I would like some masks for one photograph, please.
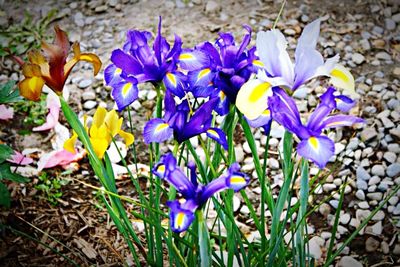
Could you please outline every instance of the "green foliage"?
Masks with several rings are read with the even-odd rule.
[[[45,194],[45,198],[53,205],[57,205],[58,204],[58,200],[61,196],[62,198],[63,193],[61,189],[64,185],[68,184],[69,180],[63,179],[59,177],[58,176],[53,178],[48,176],[47,172],[42,172],[38,177],[39,181],[37,185],[35,185],[35,188],[40,191],[41,191]]]
[[[23,21],[19,23],[20,24],[15,23],[11,25],[6,29],[0,29],[0,56],[5,56],[9,53],[19,55],[26,53],[29,49],[34,48],[39,48],[40,46],[41,40],[45,38],[45,34],[48,27],[50,23],[57,19],[57,9],[52,9],[47,15],[37,20],[35,20],[30,12],[25,12]],[[6,52],[6,48],[10,50]]]
[[[15,112],[20,114],[24,116],[24,121],[23,119],[24,124],[30,125],[33,126],[42,125],[46,120],[47,109],[46,104],[46,96],[42,95],[40,99],[41,100],[37,102],[31,101],[22,101],[14,104],[14,108]]]
[[[0,144],[0,204],[1,205],[6,207],[9,208],[11,203],[10,195],[6,186],[3,182],[1,182],[3,180],[8,180],[19,183],[23,183],[29,181],[29,179],[11,171],[10,168],[10,164],[6,162],[6,159],[10,158],[13,153],[12,149],[6,145]]]
[[[19,101],[21,99],[19,94],[19,90],[17,90],[15,84],[16,82],[12,80],[11,80],[6,83],[1,85],[0,86],[0,104],[10,103]]]

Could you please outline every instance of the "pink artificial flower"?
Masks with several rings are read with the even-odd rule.
[[[8,108],[4,105],[0,105],[0,120],[5,120],[12,119],[14,114],[14,111],[12,107]]]
[[[49,112],[46,118],[46,122],[42,125],[37,127],[35,127],[31,130],[36,131],[44,131],[49,130],[55,127],[55,126],[58,122],[60,109],[60,102],[58,97],[55,93],[49,92],[46,99],[47,105],[48,110],[49,108]]]
[[[18,165],[28,165],[32,163],[33,163],[33,159],[28,157],[26,157],[21,153],[17,151],[14,151],[14,153],[10,159],[7,159],[7,161]]]
[[[55,167],[56,166],[61,166],[65,168],[72,162],[76,162],[83,158],[86,153],[86,151],[84,150],[80,152],[72,153],[64,149],[56,151],[55,151],[42,155],[38,163],[38,170],[41,171],[42,169]]]

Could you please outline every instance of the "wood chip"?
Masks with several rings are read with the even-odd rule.
[[[91,245],[87,242],[81,238],[76,238],[75,237],[74,242],[78,247],[80,249],[81,249],[84,254],[90,259],[96,259],[97,255],[97,253]]]

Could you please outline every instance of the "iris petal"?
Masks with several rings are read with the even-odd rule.
[[[254,80],[250,80],[243,85],[239,91],[236,101],[236,106],[248,119],[253,120],[259,117],[265,110],[268,106],[268,97],[272,95],[272,89],[270,84],[257,79],[252,79]]]
[[[343,89],[348,93],[353,96],[357,96],[357,94],[355,91],[355,84],[354,79],[351,73],[343,66],[339,64],[336,64],[335,68],[331,71],[330,76],[331,77],[330,81],[335,87]]]
[[[154,142],[158,143],[163,142],[169,139],[173,136],[173,130],[164,120],[156,118],[153,119],[149,121],[148,121],[144,128],[143,135],[145,143],[148,144],[152,142]]]
[[[335,149],[334,144],[332,140],[325,136],[312,136],[307,139],[302,140],[297,147],[297,151],[299,155],[312,161],[321,169],[325,167],[329,160],[334,154]]]
[[[211,128],[206,131],[206,135],[210,138],[216,141],[226,150],[228,150],[228,148],[227,139],[225,134],[221,129],[217,128]]]

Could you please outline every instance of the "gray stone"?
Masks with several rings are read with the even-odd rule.
[[[385,21],[385,27],[387,30],[391,30],[390,31],[395,29],[396,27],[396,25],[395,21],[394,21],[391,19],[386,18]]]
[[[379,52],[376,54],[376,58],[378,59],[390,61],[392,60],[391,55],[386,52],[385,52],[381,51],[383,52]]]
[[[371,175],[361,166],[359,166],[356,171],[356,176],[357,180],[359,180],[368,181],[371,177]]]
[[[399,197],[397,196],[392,196],[388,201],[391,205],[395,205],[398,204],[399,200]]]
[[[370,237],[366,240],[365,247],[367,252],[375,252],[378,248],[380,246],[380,242],[373,238],[374,237]]]
[[[358,203],[359,208],[364,209],[369,209],[369,205],[367,201],[363,201]]]
[[[394,163],[390,165],[389,166],[386,171],[387,175],[392,178],[393,178],[399,175],[400,173],[400,163]]]
[[[393,144],[389,144],[387,147],[388,151],[392,152],[397,154],[400,153],[400,145],[396,143],[392,143]]]
[[[208,13],[213,13],[217,12],[221,10],[221,6],[215,1],[210,0],[208,1],[207,2],[205,8],[205,12]]]
[[[84,79],[80,81],[78,85],[78,87],[82,89],[86,88],[91,85],[93,81],[90,79]]]
[[[371,127],[372,128],[365,128],[361,133],[361,140],[364,142],[370,141],[372,139],[376,137],[378,133],[376,132],[375,128]]]
[[[357,64],[358,64],[358,65],[363,63],[365,61],[365,57],[362,54],[358,53],[354,53],[352,56],[352,61]]]
[[[369,199],[380,201],[382,199],[383,195],[381,192],[372,192],[374,193],[368,193],[367,196]]]
[[[397,157],[395,153],[388,151],[384,153],[383,158],[390,163],[394,163],[396,161]]]
[[[367,51],[371,49],[371,46],[368,40],[364,39],[363,38],[360,42],[360,44],[363,49],[363,50]]]
[[[351,218],[350,214],[346,213],[344,213],[344,214],[340,216],[340,223],[344,224],[345,225],[349,223],[351,219]]]
[[[110,7],[114,7],[120,2],[117,0],[108,0],[107,3]]]
[[[326,217],[330,214],[331,210],[331,207],[326,203],[324,203],[320,205],[319,210],[320,214],[324,216],[325,217]]]
[[[357,190],[355,194],[356,197],[360,200],[365,200],[365,194],[363,190]]]
[[[321,248],[324,244],[325,241],[320,237],[316,236],[315,236],[309,240],[308,244],[309,248],[309,252],[316,260],[320,259],[322,255],[322,251]]]
[[[378,222],[371,226],[372,233],[376,235],[381,235],[383,230],[382,223],[382,221],[378,221]]]
[[[338,208],[339,202],[338,200],[334,199],[332,200],[331,201],[330,199],[329,204],[336,209]]]
[[[393,98],[391,99],[387,102],[387,106],[392,110],[393,110],[400,106],[400,101],[397,99]],[[398,68],[399,69],[400,71],[400,68]],[[400,77],[400,74],[399,75]]]
[[[376,221],[380,221],[384,219],[385,218],[385,214],[384,211],[380,210],[372,217],[372,219],[370,220]]]
[[[90,101],[86,101],[83,105],[83,108],[87,110],[90,110],[96,107],[97,106],[97,102],[92,100],[88,100]]]
[[[360,190],[366,190],[368,189],[368,185],[366,181],[364,180],[358,179],[356,182],[357,188]]]
[[[393,250],[393,254],[398,255],[400,255],[400,244],[396,244]]]
[[[388,254],[390,251],[389,245],[386,241],[382,241],[381,244],[381,249],[384,254]]]
[[[363,267],[363,264],[353,258],[354,257],[348,256],[343,256],[340,260],[337,265],[337,267]]]
[[[244,159],[245,154],[242,147],[240,146],[235,146],[234,150],[235,148],[236,161],[238,162],[242,162]]]
[[[392,16],[392,20],[398,23],[400,22],[400,13],[398,13]]]
[[[378,176],[373,176],[368,182],[368,184],[369,186],[377,184],[379,184],[381,180]]]
[[[269,168],[272,168],[270,169],[275,170],[279,169],[279,161],[274,158],[270,158],[269,160],[268,158],[268,164]]]
[[[371,174],[374,175],[381,176],[381,177],[385,176],[385,169],[383,165],[377,164],[379,165],[374,165],[371,170]]]
[[[108,8],[107,5],[99,5],[101,6],[97,6],[95,9],[95,12],[98,13],[102,13],[106,11],[107,11]]]
[[[81,98],[85,101],[90,100],[95,100],[96,98],[96,94],[95,92],[91,90],[86,90],[88,91],[84,91],[81,96],[83,97]]]

